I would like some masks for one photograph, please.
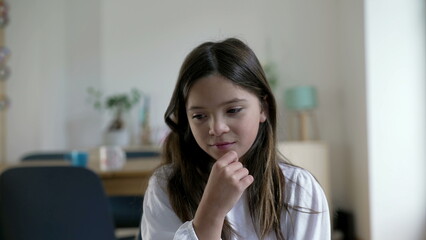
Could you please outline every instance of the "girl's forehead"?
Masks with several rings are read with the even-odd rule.
[[[203,95],[220,94],[220,95],[233,93],[236,94],[244,92],[248,92],[247,90],[236,84],[227,78],[219,75],[213,75],[205,77],[196,80],[196,81],[189,90],[188,98],[192,95]]]
[[[217,90],[221,90],[221,88],[230,88],[234,90],[250,92],[252,92],[239,85],[233,81],[221,75],[217,74],[213,74],[205,77],[200,78],[194,81],[194,82],[188,92],[189,95],[192,91],[199,91],[200,89],[207,88],[211,91]]]
[[[234,101],[235,99],[256,101],[257,98],[255,94],[234,83],[230,80],[224,77],[220,76],[213,75],[199,79],[194,84],[189,91],[188,96],[186,100],[186,104],[188,108],[199,107],[205,107],[209,106],[222,105],[228,102]]]

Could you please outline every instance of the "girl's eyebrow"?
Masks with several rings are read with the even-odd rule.
[[[228,101],[222,103],[218,106],[222,106],[234,103],[247,102],[247,100],[245,99],[239,98],[235,98],[233,99],[232,99]],[[200,106],[192,106],[188,108],[187,111],[192,111],[197,110],[204,109],[204,107]]]

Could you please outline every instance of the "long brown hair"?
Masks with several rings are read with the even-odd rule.
[[[193,219],[209,176],[211,165],[215,160],[201,149],[196,142],[189,127],[186,111],[186,103],[189,92],[194,83],[201,78],[213,74],[221,75],[246,90],[256,95],[261,103],[262,108],[267,114],[267,120],[260,124],[258,134],[252,146],[241,160],[254,178],[254,182],[247,190],[248,203],[250,214],[258,235],[262,239],[272,232],[280,239],[284,239],[280,228],[281,213],[287,208],[284,202],[284,193],[285,179],[280,169],[276,146],[276,129],[277,123],[276,102],[259,61],[252,50],[240,40],[233,38],[218,42],[207,42],[198,46],[186,57],[181,68],[175,89],[164,117],[167,124],[171,130],[165,141],[163,148],[164,164],[170,164],[173,170],[168,180],[168,193],[171,204],[176,214],[184,222]],[[222,239],[226,240],[231,238],[232,234],[238,234],[232,228],[229,222],[225,220],[222,230]]]

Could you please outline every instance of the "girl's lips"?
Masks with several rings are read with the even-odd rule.
[[[218,143],[211,145],[221,150],[225,150],[230,148],[234,143],[235,142],[226,142],[222,143]]]

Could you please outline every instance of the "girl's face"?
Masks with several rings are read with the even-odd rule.
[[[186,106],[187,116],[192,133],[198,145],[207,153],[216,160],[227,152],[234,149],[240,158],[250,149],[256,138],[259,128],[259,124],[266,120],[266,115],[257,97],[250,92],[234,84],[229,80],[219,75],[213,75],[197,80],[190,90],[189,93]]]

